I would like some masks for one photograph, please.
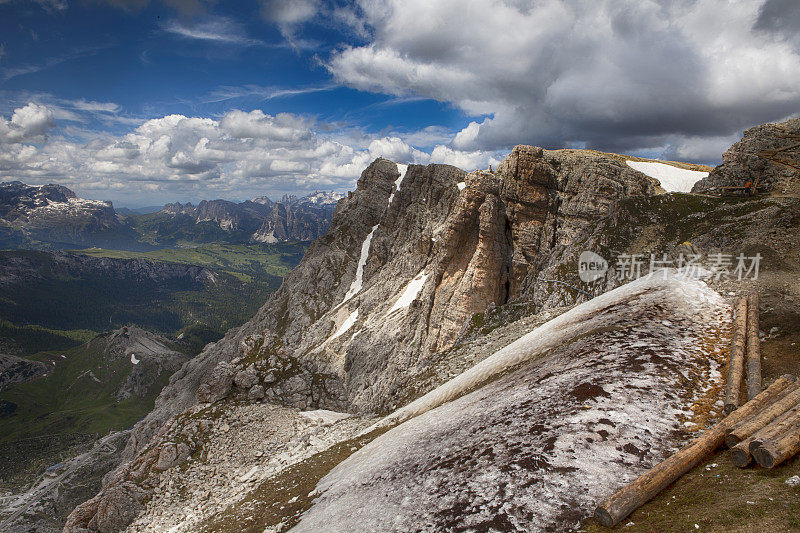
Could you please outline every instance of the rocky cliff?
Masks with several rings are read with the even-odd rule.
[[[655,193],[656,183],[616,159],[601,154],[575,151],[546,151],[539,148],[520,146],[492,173],[479,171],[467,174],[457,168],[439,165],[402,167],[385,160],[377,160],[363,174],[356,191],[339,205],[330,231],[313,245],[306,258],[253,320],[235,334],[237,368],[243,370],[252,365],[254,373],[276,374],[275,360],[293,361],[283,378],[265,389],[267,394],[302,407],[321,405],[365,411],[382,411],[392,408],[402,374],[426,361],[433,354],[451,347],[475,314],[520,298],[529,298],[539,273],[549,263],[552,253],[607,214],[618,199]]]
[[[741,140],[733,145],[724,153],[722,164],[713,169],[708,177],[698,182],[691,191],[699,193],[718,192],[720,187],[740,187],[750,182],[758,181],[764,193],[800,195],[800,171],[796,167],[800,166],[800,119],[793,119],[782,123],[760,125],[746,130]],[[780,150],[773,156],[779,160],[791,162],[795,167],[785,165],[765,156],[767,152]],[[782,149],[790,147],[787,151]]]

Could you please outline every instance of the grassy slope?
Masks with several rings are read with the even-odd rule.
[[[145,372],[154,383],[145,397],[132,396],[118,402],[116,392],[125,380],[131,368],[131,362],[125,358],[110,361],[101,343],[91,342],[64,352],[43,352],[32,357],[52,365],[52,371],[46,376],[31,382],[14,385],[0,392],[0,401],[10,402],[16,406],[16,411],[10,416],[0,417],[0,479],[11,486],[24,485],[29,476],[40,474],[41,470],[68,457],[73,446],[92,441],[100,435],[130,427],[152,409],[156,397],[168,380],[171,373],[149,366]],[[173,366],[178,369],[179,360]]]
[[[16,385],[0,392],[0,399],[14,402],[19,407],[13,416],[0,420],[0,443],[27,437],[63,433],[101,433],[130,426],[152,408],[155,397],[170,376],[162,376],[160,386],[152,387],[154,392],[146,398],[130,398],[117,402],[113,396],[131,367],[130,361],[124,358],[111,362],[96,343],[89,343],[64,352],[44,352],[31,357],[46,362],[54,368],[47,376],[31,382]]]

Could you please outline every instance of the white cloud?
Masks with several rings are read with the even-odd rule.
[[[81,99],[70,102],[74,108],[83,111],[93,112],[116,113],[120,110],[120,106],[118,104],[111,102],[106,102],[88,101]]]
[[[41,140],[46,134],[49,129],[55,127],[54,112],[45,106],[34,103],[30,103],[22,108],[15,109],[10,121],[0,117],[0,143],[17,143],[25,141],[32,141]]]
[[[247,37],[244,29],[239,23],[224,17],[215,17],[189,22],[175,20],[169,21],[163,25],[163,29],[167,32],[182,38],[193,40],[207,41],[219,44],[227,44],[247,46],[262,46],[267,44],[262,41]]]
[[[96,132],[83,143],[52,135],[40,147],[29,143],[46,140],[45,135],[55,125],[52,107],[31,103],[15,110],[10,120],[0,118],[0,178],[19,179],[32,183],[52,182],[65,184],[90,197],[112,192],[117,199],[170,201],[177,199],[219,197],[242,198],[268,194],[275,196],[288,192],[303,192],[321,189],[351,190],[363,170],[379,156],[403,163],[445,162],[470,169],[486,167],[497,155],[487,152],[469,153],[437,145],[430,154],[413,146],[399,136],[371,137],[363,132],[337,129],[331,124],[319,125],[307,118],[287,113],[270,115],[260,111],[230,111],[219,119],[170,115],[146,121],[124,135],[113,136]],[[436,136],[440,130],[434,129],[407,136],[429,139]],[[89,103],[88,108],[112,108]]]
[[[280,24],[298,24],[312,19],[317,13],[319,9],[319,0],[262,0],[262,14],[266,20]]]
[[[430,157],[430,162],[434,163],[449,164],[468,171],[479,169],[486,169],[488,164],[496,167],[501,160],[497,157],[502,157],[500,154],[482,151],[477,151],[471,152],[455,150],[443,145],[438,145],[433,150]]]
[[[800,51],[787,23],[774,23],[764,1],[738,2],[733,10],[727,0],[596,0],[592,1],[542,0],[535,2],[504,0],[360,0],[358,9],[341,18],[370,40],[366,45],[341,49],[333,53],[326,65],[338,82],[354,88],[400,96],[415,95],[452,103],[469,115],[483,117],[470,123],[454,140],[453,148],[469,151],[506,148],[523,142],[553,147],[581,144],[612,150],[631,150],[700,138],[728,137],[751,125],[782,119],[800,107]]]

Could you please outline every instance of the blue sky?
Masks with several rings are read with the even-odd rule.
[[[198,0],[44,0],[36,2],[0,0],[0,179],[63,183],[85,197],[114,200],[119,205],[141,205],[221,197],[234,199],[327,189],[348,190],[369,162],[380,155],[403,163],[449,163],[470,170],[496,164],[514,144],[538,144],[547,148],[586,147],[656,157],[714,163],[747,126],[794,116],[800,108],[800,9],[797,2],[778,0],[746,2],[736,10],[724,10],[722,0],[568,2],[509,0],[365,0],[335,3],[322,0],[209,2]]]

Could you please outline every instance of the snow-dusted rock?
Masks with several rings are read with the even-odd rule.
[[[331,471],[316,487],[320,494],[295,531],[344,531],[479,530],[484,529],[540,531],[569,529],[590,513],[595,503],[666,456],[676,444],[676,434],[718,363],[717,342],[724,346],[729,307],[719,295],[697,280],[672,275],[639,280],[581,305],[532,331],[464,373],[381,422],[379,426],[404,421],[363,448]]]

